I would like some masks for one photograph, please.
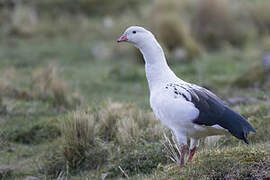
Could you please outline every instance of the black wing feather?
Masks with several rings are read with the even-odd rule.
[[[246,119],[225,105],[222,100],[215,95],[209,91],[203,88],[199,88],[199,87],[194,88],[190,85],[188,89],[190,93],[192,98],[191,101],[196,107],[200,112],[198,118],[192,122],[197,124],[209,126],[218,125],[226,129],[234,136],[245,141],[247,143],[249,142],[248,141],[247,137],[250,131],[255,132],[254,128],[250,125]]]

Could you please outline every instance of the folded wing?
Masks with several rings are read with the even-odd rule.
[[[193,120],[193,123],[201,125],[209,126],[218,125],[226,129],[234,136],[248,143],[248,136],[249,132],[255,132],[254,128],[253,128],[245,118],[225,105],[223,101],[211,92],[201,87],[195,85],[189,84],[183,84],[178,87],[183,89],[189,93],[191,98],[184,98],[188,101],[192,102],[199,111],[199,116]]]

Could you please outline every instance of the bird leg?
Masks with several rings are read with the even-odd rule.
[[[184,146],[183,144],[180,148],[180,156],[181,154],[180,159],[179,168],[181,169],[184,165],[185,161],[184,158],[185,160],[185,156],[188,146],[186,143]]]
[[[191,162],[196,151],[196,145],[195,147],[191,149],[189,154],[188,161],[189,162]]]

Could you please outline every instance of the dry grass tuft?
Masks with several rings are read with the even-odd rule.
[[[4,96],[12,96],[12,97],[16,96],[18,90],[15,88],[12,82],[16,77],[17,75],[15,68],[8,68],[4,70],[2,74],[1,72],[0,83],[0,93]]]
[[[187,59],[191,59],[199,55],[200,50],[199,49],[198,45],[192,37],[190,31],[183,21],[182,22],[181,18],[176,15],[171,13],[161,17],[156,24],[157,34],[161,41],[169,51],[172,51],[178,48],[184,49],[187,53]]]
[[[31,99],[31,96],[29,92],[21,88],[18,88],[15,84],[16,79],[19,74],[17,73],[16,72],[15,68],[11,67],[4,70],[0,77],[0,96],[2,96],[2,98],[6,97],[10,98],[23,99]]]
[[[65,80],[59,77],[59,70],[60,72],[58,65],[54,63],[50,63],[47,67],[43,68],[40,68],[34,71],[32,75],[31,84],[32,94],[33,98],[37,98],[43,100],[50,101],[55,106],[61,106],[65,108],[67,108],[75,106],[80,104],[80,97],[70,94],[70,90]]]
[[[260,33],[261,34],[265,34],[269,35],[270,31],[270,18],[269,14],[270,2],[267,0],[260,0],[262,1],[257,1],[251,4],[252,3],[246,4],[248,5],[248,9],[250,13],[251,17],[251,20],[254,22]]]
[[[71,113],[63,120],[61,152],[62,156],[72,170],[84,168],[93,169],[103,166],[106,161],[114,162],[116,164],[109,165],[117,168],[108,168],[113,169],[113,173],[121,173],[118,168],[119,164],[126,168],[130,169],[129,172],[136,172],[132,168],[133,164],[137,157],[143,159],[146,157],[144,150],[142,144],[149,144],[149,149],[146,153],[162,154],[158,159],[153,156],[147,157],[150,161],[136,165],[142,171],[144,166],[150,169],[157,166],[158,162],[161,158],[163,163],[165,162],[161,146],[155,142],[159,141],[163,130],[162,126],[155,119],[152,113],[140,111],[134,105],[128,104],[123,104],[115,102],[107,101],[99,107],[95,109],[79,110]],[[124,155],[122,153],[134,155],[134,159],[130,160],[126,154],[124,160],[120,160],[119,157]],[[140,148],[140,151],[132,151],[137,148]],[[149,163],[154,161],[154,164]]]
[[[246,27],[245,20],[242,16],[241,12],[239,9],[239,5],[234,2],[230,1],[222,0],[203,0],[198,3],[196,8],[196,12],[193,18],[192,26],[197,39],[200,39],[203,44],[207,47],[213,49],[219,48],[225,43],[229,43],[236,46],[243,46],[247,40],[249,31],[246,31]]]
[[[151,21],[152,26],[158,37],[163,45],[170,51],[172,51],[179,48],[183,49],[187,52],[186,59],[191,59],[199,55],[200,51],[199,46],[196,42],[192,37],[191,32],[187,24],[184,20],[183,16],[183,12],[185,8],[190,8],[192,4],[187,1],[180,2],[180,1],[171,0],[169,1],[158,1],[154,5],[153,9],[150,15]]]
[[[158,141],[158,140],[161,136],[163,130],[164,130],[160,123],[156,120],[155,119],[153,113],[149,112],[143,112],[138,110],[133,107],[133,108],[129,110],[129,114],[127,116],[120,119],[119,120],[117,124],[117,138],[120,144],[136,144],[142,139],[146,141],[151,142]]]
[[[46,153],[40,157],[37,162],[37,166],[39,167],[39,171],[43,174],[45,174],[47,178],[52,179],[56,179],[62,175],[64,171],[65,173],[69,167],[68,168],[68,164],[65,160],[61,151],[57,148],[56,148],[58,143],[59,145],[59,140],[56,140],[56,141],[51,144],[53,145],[48,146],[46,150],[45,149]]]
[[[28,36],[33,34],[36,30],[38,21],[37,17],[37,13],[33,6],[22,5],[21,3],[17,3],[17,4],[14,9],[12,14],[11,15],[11,22],[9,30],[9,33],[16,35]]]
[[[21,74],[16,72],[15,68],[8,68],[4,70],[1,74],[0,81],[0,97],[5,98],[10,98],[28,100],[42,100],[50,103],[54,106],[62,110],[65,110],[69,108],[74,108],[80,105],[82,102],[81,96],[76,92],[72,92],[70,88],[65,80],[59,77],[60,71],[58,65],[54,63],[50,63],[45,67],[38,68],[33,71],[30,80],[26,79],[26,86],[22,86],[18,83],[17,79]]]
[[[126,114],[127,112],[123,110],[124,106],[123,104],[109,101],[105,103],[104,103],[100,109],[97,113],[97,125],[99,130],[98,133],[104,140],[108,141],[112,140],[116,138],[117,129],[116,126],[118,119]]]
[[[100,109],[97,113],[97,124],[98,132],[99,136],[103,139],[107,141],[116,140],[121,144],[127,144],[128,142],[132,143],[136,142],[142,138],[148,141],[152,141],[160,137],[162,129],[161,125],[154,118],[152,113],[148,112],[143,112],[137,109],[134,105],[130,104],[124,104],[107,101]],[[149,129],[151,131],[145,131]]]
[[[98,140],[98,137],[96,136],[97,132],[94,115],[91,113],[91,109],[87,111],[78,111],[71,113],[65,121],[64,121],[62,129],[63,137],[62,152],[65,159],[68,163],[69,167],[74,168],[81,167],[85,162],[90,169],[95,168],[103,162],[106,157],[106,152]]]

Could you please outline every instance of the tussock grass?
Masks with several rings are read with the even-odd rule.
[[[57,64],[53,63],[51,63],[46,66],[45,67],[36,69],[33,73],[31,79],[31,87],[32,91],[31,93],[33,97],[33,98],[37,98],[43,100],[51,102],[53,106],[57,107],[61,107],[68,108],[76,106],[81,103],[81,99],[76,95],[78,94],[71,94],[70,88],[67,84],[65,80],[59,77],[59,74],[60,70]]]
[[[245,7],[242,6],[233,1],[219,0],[204,0],[199,2],[196,8],[196,12],[193,18],[192,26],[194,30],[196,37],[207,47],[211,49],[215,49],[221,47],[224,43],[228,43],[232,45],[240,47],[244,45],[248,38],[249,34],[252,29],[246,21],[246,17],[242,14],[239,14],[245,12],[240,9]],[[249,26],[249,32],[244,30]]]
[[[130,142],[136,143],[142,138],[148,141],[154,141],[159,138],[162,130],[163,130],[161,126],[158,121],[154,118],[153,114],[149,112],[144,112],[137,109],[134,105],[130,104],[123,104],[115,102],[107,101],[100,107],[97,113],[96,118],[97,116],[96,122],[98,130],[98,135],[103,139],[107,141],[116,140],[120,144],[124,145]]]
[[[59,139],[55,141],[57,142],[51,143],[53,144],[46,149],[47,150],[45,154],[39,158],[39,162],[38,164],[39,168],[38,171],[42,174],[51,179],[60,177],[64,173],[66,172],[68,168],[68,164],[65,160],[65,159],[59,148],[55,148],[57,147],[57,143],[59,143]]]
[[[56,178],[59,174],[53,174],[60,171],[65,172],[68,166],[72,176],[83,171],[95,170],[97,179],[105,173],[107,178],[126,177],[132,177],[139,174],[152,178],[162,177],[166,178],[170,177],[175,178],[179,176],[179,170],[176,162],[179,160],[179,152],[177,144],[173,139],[167,138],[166,147],[160,142],[164,130],[155,119],[152,113],[139,110],[132,104],[122,104],[117,102],[107,101],[96,108],[79,110],[72,112],[63,120],[62,133],[63,134],[57,157],[57,162],[53,163],[53,158],[51,158],[47,173]],[[263,142],[267,141],[267,137],[268,117],[267,104],[264,103],[258,106],[251,106],[248,108],[238,109],[255,127],[257,134],[250,136],[250,142],[254,144],[248,146],[244,145],[233,137],[227,138],[221,137],[212,147],[207,144],[201,146],[192,163],[185,166],[180,177],[184,179],[188,177],[217,178],[224,178],[231,177],[235,178],[252,177],[267,177],[267,169],[264,167],[262,176],[258,172],[257,164],[261,168],[269,162],[269,153],[264,147]],[[171,165],[167,165],[171,159],[175,162]],[[54,163],[58,171],[52,171]],[[150,177],[148,173],[153,173]],[[102,168],[102,171],[97,170]]]
[[[59,77],[60,69],[56,63],[49,63],[47,66],[34,69],[30,77],[30,81],[27,81],[27,86],[23,88],[16,83],[15,80],[21,74],[16,72],[15,68],[7,68],[2,74],[0,78],[0,89],[2,97],[6,97],[15,99],[32,100],[40,100],[48,102],[52,104],[52,106],[57,107],[64,110],[70,108],[74,108],[80,105],[82,101],[81,97],[77,92],[73,92],[70,88],[65,79]]]
[[[15,88],[14,81],[17,75],[15,68],[10,67],[10,68],[5,69],[1,74],[0,79],[0,94],[4,97],[17,97],[19,98],[24,96],[25,94],[27,97],[26,92],[22,91],[20,91],[16,86]]]
[[[178,48],[182,48],[188,53],[186,59],[191,59],[199,55],[200,51],[199,46],[192,36],[188,25],[183,17],[182,9],[183,10],[191,4],[186,1],[181,2],[173,0],[168,1],[157,1],[154,5],[151,14],[150,13],[152,27],[162,44],[170,51],[172,51]]]
[[[269,2],[264,1],[256,2],[233,1],[219,0],[187,1],[180,1],[171,0],[167,1],[156,1],[151,7],[149,22],[163,44],[170,50],[179,47],[186,49],[189,58],[196,57],[201,50],[201,45],[210,50],[223,48],[225,46],[230,45],[236,47],[245,47],[249,42],[257,37],[257,31],[262,32],[262,35],[269,34],[269,18],[267,10],[269,6]]]
[[[63,120],[63,124],[61,129],[62,135],[61,145],[59,151],[63,160],[60,162],[67,162],[69,168],[74,172],[84,169],[96,169],[101,167],[105,167],[111,176],[118,176],[122,173],[118,166],[122,168],[130,174],[133,174],[137,172],[148,173],[160,163],[167,163],[167,159],[161,143],[155,143],[161,138],[163,129],[159,123],[154,118],[152,113],[139,110],[132,104],[123,104],[115,102],[107,101],[95,109],[78,110],[70,113]]]
[[[269,11],[268,13],[270,6],[270,2],[266,0],[260,0],[262,1],[257,1],[253,3],[249,2],[248,4],[247,2],[247,6],[251,16],[251,20],[255,23],[256,27],[262,35],[264,34],[269,35],[270,31],[270,20]]]
[[[161,17],[160,17],[157,23],[157,34],[161,41],[162,42],[164,43],[166,48],[171,51],[176,49],[177,48],[183,48],[187,51],[187,55],[186,59],[191,59],[199,55],[200,51],[199,46],[195,41],[191,35],[190,31],[183,21],[175,14],[170,13]]]
[[[103,162],[106,157],[106,150],[102,146],[95,135],[97,130],[95,124],[95,118],[89,109],[88,111],[80,112],[79,111],[72,113],[64,123],[62,128],[63,138],[62,152],[65,159],[68,163],[69,167],[74,169],[81,166],[84,162],[91,169],[96,167]]]
[[[22,3],[17,3],[15,6],[13,11],[11,15],[11,22],[8,33],[13,34],[11,35],[29,36],[35,33],[37,26],[38,21],[36,9],[34,7],[26,5],[20,4]]]

